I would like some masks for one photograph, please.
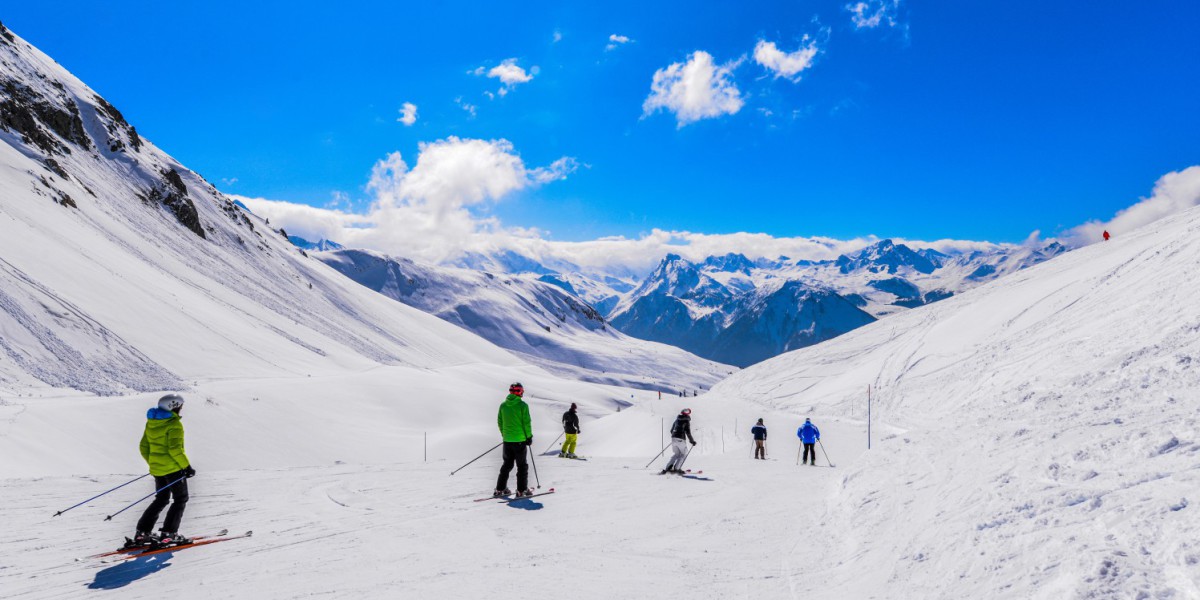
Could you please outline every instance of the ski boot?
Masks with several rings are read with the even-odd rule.
[[[158,548],[164,548],[191,544],[192,540],[180,535],[175,532],[160,532],[160,536],[154,541],[154,546]]]
[[[506,488],[502,490],[496,490],[492,493],[494,498],[498,498],[506,496],[511,495],[512,491]]]
[[[532,496],[536,493],[533,489],[528,488],[517,492],[517,497],[525,497]]]
[[[137,531],[133,538],[126,537],[122,550],[149,547],[155,542],[155,538],[151,532]]]
[[[572,459],[577,459],[578,457],[573,453],[567,453],[566,456],[567,458]]]
[[[559,458],[566,458],[569,456],[564,452],[560,452],[558,455]]]

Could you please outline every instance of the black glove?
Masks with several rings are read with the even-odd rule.
[[[525,445],[528,446],[532,446],[533,441],[533,437],[531,436],[525,441]]]
[[[693,440],[690,442],[692,446],[698,445],[697,444],[697,442]]]
[[[185,478],[190,478],[196,475],[196,471],[193,467],[189,465],[189,466],[185,468],[182,472]]]

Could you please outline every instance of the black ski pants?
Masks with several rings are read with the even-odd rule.
[[[168,533],[178,533],[179,528],[184,511],[189,498],[186,478],[179,481],[167,489],[161,489],[172,482],[184,477],[184,472],[180,471],[166,475],[154,477],[155,489],[160,489],[137,523],[137,531],[152,532],[162,509],[171,504],[161,530]],[[173,496],[174,502],[170,502]]]
[[[812,464],[815,465],[816,454],[815,453],[815,443],[804,443],[803,446],[804,447],[802,463],[807,463],[811,455]]]
[[[503,442],[503,463],[499,473],[496,489],[501,490],[506,489],[510,473],[515,463],[517,469],[516,480],[517,491],[528,489],[528,465],[526,457],[526,451],[527,445],[523,442]]]

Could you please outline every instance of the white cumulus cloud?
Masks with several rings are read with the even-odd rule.
[[[417,121],[417,106],[410,102],[404,102],[399,112],[401,116],[396,120],[402,123],[406,126],[411,126]]]
[[[1143,199],[1129,207],[1118,212],[1110,221],[1089,221],[1070,230],[1063,236],[1068,245],[1085,245],[1101,241],[1103,232],[1107,230],[1113,235],[1117,236],[1157,220],[1200,205],[1200,164],[1178,171],[1173,171],[1162,176],[1155,184],[1150,197]]]
[[[799,82],[801,73],[811,67],[819,50],[816,41],[805,35],[799,48],[791,53],[779,49],[775,43],[763,40],[758,41],[754,49],[753,58],[757,63],[773,73],[776,78],[782,77]]]
[[[695,51],[684,63],[674,63],[654,73],[650,94],[643,103],[644,116],[660,110],[667,110],[674,113],[679,127],[704,119],[737,113],[745,103],[731,75],[740,62],[733,62],[722,65],[715,64],[712,55],[703,51]]]
[[[497,79],[502,83],[509,87],[528,82],[533,79],[533,73],[528,72],[523,68],[517,64],[517,58],[509,58],[487,71],[487,77]],[[484,68],[480,67],[477,71]]]
[[[530,234],[528,230],[505,230],[495,218],[476,214],[471,209],[500,201],[514,193],[566,178],[579,167],[574,158],[563,157],[544,167],[528,168],[507,140],[449,139],[420,144],[416,164],[410,168],[399,152],[392,153],[375,164],[366,187],[373,200],[364,214],[267,199],[238,197],[252,211],[295,234],[310,239],[330,239],[349,246],[373,249],[401,256],[436,262],[449,260],[466,251],[496,245],[495,240]]]
[[[902,0],[861,0],[844,6],[851,14],[851,20],[857,29],[873,29],[885,25],[889,27],[894,27],[898,24],[897,15]]]

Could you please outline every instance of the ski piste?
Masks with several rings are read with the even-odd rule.
[[[133,546],[88,556],[81,558],[77,558],[76,561],[85,560],[97,559],[120,554],[139,553],[152,547],[151,545],[145,545],[141,546]],[[192,539],[193,543],[206,540],[224,537],[228,534],[228,529],[224,529],[214,534],[195,536]],[[129,538],[126,538],[128,544],[130,542]]]
[[[117,556],[111,556],[101,560],[104,563],[116,562],[164,553],[173,552],[186,549],[239,539],[252,537],[253,531],[248,531],[243,534],[232,536],[225,536],[206,538],[199,541],[193,539],[192,543],[187,544],[183,544],[132,552],[122,552]]]

